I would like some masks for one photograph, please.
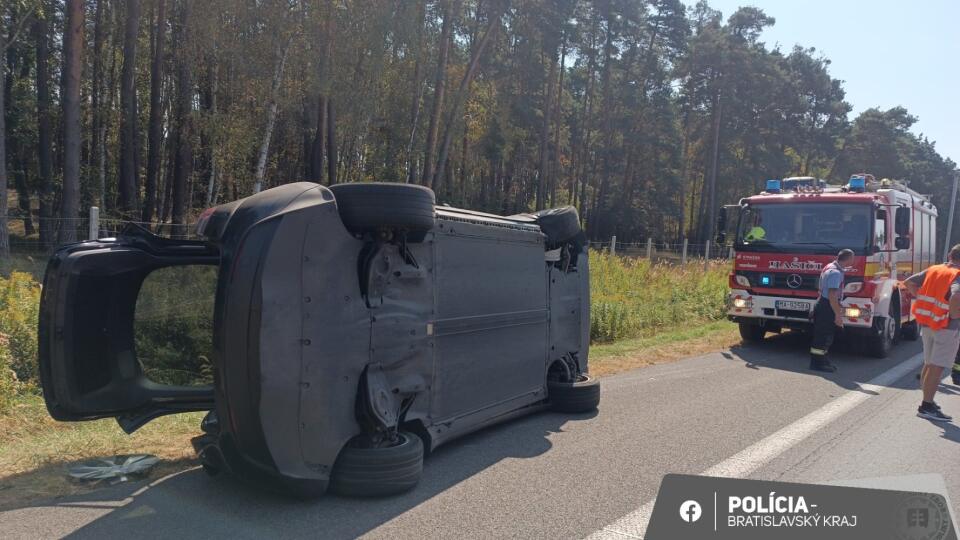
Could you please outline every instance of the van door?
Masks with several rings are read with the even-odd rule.
[[[202,365],[210,359],[202,344],[206,340],[212,344],[212,318],[219,257],[217,248],[205,242],[162,238],[131,224],[116,238],[70,244],[57,250],[47,265],[41,297],[39,329],[39,359],[43,393],[50,415],[57,420],[76,421],[115,417],[124,431],[131,433],[153,418],[167,414],[212,409],[213,401],[211,372]]]

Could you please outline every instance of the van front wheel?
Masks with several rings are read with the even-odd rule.
[[[424,450],[422,440],[414,434],[400,431],[394,444],[388,446],[366,447],[358,444],[356,440],[349,443],[342,449],[334,465],[330,481],[330,491],[340,495],[359,497],[372,497],[392,495],[407,491],[416,486],[422,474]]]

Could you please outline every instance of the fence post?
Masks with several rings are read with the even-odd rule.
[[[704,256],[704,265],[705,271],[709,267],[710,253],[711,243],[710,239],[706,240]]]
[[[610,248],[610,255],[612,256],[616,254],[616,235],[613,235],[611,239]]]
[[[652,247],[653,243],[652,238],[648,238],[647,242],[646,251],[646,258],[649,260],[653,259],[652,258]]]
[[[89,217],[88,240],[97,240],[99,237],[99,208],[95,206],[91,206],[89,210]]]
[[[683,242],[682,255],[682,264],[685,265],[687,261],[688,242],[688,238],[684,238]]]
[[[734,254],[734,249],[732,246],[729,248],[728,255],[728,260],[733,260],[735,255]]]

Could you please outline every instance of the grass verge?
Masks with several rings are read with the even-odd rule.
[[[149,478],[154,479],[198,465],[189,439],[201,433],[198,426],[203,413],[193,413],[163,417],[148,424],[132,435],[126,435],[112,419],[72,423],[57,422],[49,417],[42,399],[36,396],[21,396],[7,413],[0,415],[0,510],[14,508],[36,500],[89,492],[99,486],[70,481],[66,471],[71,464],[85,459],[132,453],[149,453],[163,459],[151,472]],[[660,332],[653,335],[593,346],[591,350],[591,374],[602,376],[732,347],[740,341],[736,326],[726,321],[718,321],[689,328]]]
[[[49,417],[41,397],[20,396],[9,410],[0,415],[0,510],[24,505],[29,501],[90,491],[98,486],[71,481],[66,474],[71,464],[90,458],[139,453],[153,454],[163,459],[150,473],[149,478],[157,478],[197,464],[190,441],[192,437],[200,434],[199,424],[203,413],[191,413],[164,417],[153,421],[131,435],[125,434],[113,419],[71,423],[59,422]]]
[[[724,320],[701,324],[690,328],[663,331],[647,336],[590,346],[590,374],[600,376],[609,375],[645,366],[670,362],[687,357],[728,349],[740,343],[741,339],[736,325]]]

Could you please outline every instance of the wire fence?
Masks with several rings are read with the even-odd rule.
[[[149,222],[133,221],[114,216],[102,215],[97,207],[90,207],[83,216],[73,219],[10,215],[6,217],[11,253],[42,254],[51,252],[61,244],[76,241],[116,237],[130,222],[161,236],[183,238],[193,238],[195,228],[193,224],[178,225],[167,222]],[[680,242],[664,242],[651,239],[629,242],[618,241],[615,236],[605,241],[591,241],[591,248],[625,257],[646,258],[658,263],[679,264],[695,261],[730,261],[734,256],[731,248],[711,242],[693,243],[685,239]]]
[[[698,260],[703,261],[732,261],[734,254],[732,248],[709,241],[702,243],[693,243],[685,239],[680,242],[662,242],[651,239],[633,242],[619,242],[614,235],[609,241],[592,241],[589,247],[620,256],[636,258],[647,258],[657,263],[682,264]]]
[[[97,207],[91,207],[79,218],[49,218],[33,215],[28,217],[12,214],[0,219],[6,221],[10,249],[12,253],[35,255],[50,253],[59,246],[67,243],[95,239],[116,237],[130,222],[161,236],[183,238],[193,238],[195,228],[193,224],[178,225],[167,222],[145,222],[125,219],[115,216],[102,216]]]

